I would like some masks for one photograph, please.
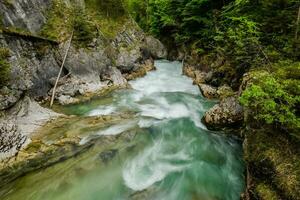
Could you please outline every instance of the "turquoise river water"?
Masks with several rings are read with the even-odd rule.
[[[149,73],[144,77],[130,82],[132,89],[119,90],[105,96],[82,104],[69,106],[65,108],[64,112],[82,117],[104,115],[129,112],[134,113],[134,118],[94,131],[92,136],[88,134],[81,138],[81,143],[85,143],[96,137],[122,134],[133,129],[138,130],[136,135],[128,144],[124,145],[118,142],[111,147],[107,154],[100,154],[102,158],[110,160],[104,163],[99,159],[99,150],[97,146],[80,155],[44,169],[35,171],[20,178],[7,186],[3,200],[125,200],[130,199],[153,200],[238,200],[244,188],[244,178],[243,173],[244,169],[241,144],[235,139],[216,132],[209,131],[201,122],[201,118],[206,110],[213,106],[215,102],[203,98],[198,89],[188,77],[182,75],[182,67],[180,62],[156,61],[157,70]]]

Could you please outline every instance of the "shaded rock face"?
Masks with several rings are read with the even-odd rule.
[[[145,46],[144,48],[149,50],[150,53],[153,58],[158,59],[162,59],[162,58],[166,59],[168,54],[166,49],[162,43],[158,40],[155,38],[151,36],[146,36],[144,40],[145,42]]]
[[[0,5],[0,14],[2,17],[3,25],[7,27],[16,27],[24,29],[34,33],[38,32],[42,26],[46,21],[46,16],[45,18],[44,14],[51,4],[52,0],[20,0],[8,1],[4,0]]]
[[[40,126],[51,119],[57,117],[57,115],[40,107],[34,100],[47,100],[51,94],[57,76],[67,47],[67,42],[59,44],[53,41],[37,37],[43,27],[47,22],[47,15],[54,1],[52,0],[5,0],[0,2],[0,22],[3,26],[18,31],[10,32],[8,28],[0,32],[0,47],[9,51],[10,55],[8,59],[10,66],[10,82],[4,87],[0,88],[0,114],[3,130],[1,133],[0,138],[3,141],[0,147],[6,148],[5,141],[21,140],[11,147],[14,153],[19,150],[19,146],[23,146],[27,143],[22,141],[25,137],[29,139],[28,135]],[[154,69],[152,57],[160,58],[165,56],[165,51],[163,45],[157,40],[151,37],[147,37],[138,27],[132,26],[133,22],[128,21],[129,27],[126,22],[114,39],[108,39],[103,36],[96,36],[91,40],[92,42],[84,47],[77,44],[76,41],[71,44],[58,86],[55,95],[55,100],[59,103],[63,105],[79,102],[77,95],[84,95],[88,96],[106,89],[111,86],[126,87],[128,80],[145,75],[147,71]],[[74,3],[84,9],[86,3],[82,0],[76,0]],[[17,124],[17,126],[10,128],[10,124]],[[70,5],[71,1],[66,0],[65,3]]]
[[[145,34],[136,27],[131,27],[126,30],[126,23],[123,30],[110,42],[102,36],[94,39],[91,45],[87,48],[81,48],[72,43],[66,60],[61,78],[55,98],[60,104],[67,104],[77,102],[74,96],[96,92],[109,85],[125,86],[128,82],[121,75],[127,76],[132,73],[140,75],[152,54],[158,57],[163,56],[164,49],[161,43],[152,37],[150,40],[155,42],[156,49],[151,49],[150,44],[145,44]],[[11,67],[11,80],[7,87],[0,90],[0,110],[4,110],[13,106],[25,93],[36,99],[46,99],[51,93],[51,89],[54,85],[63,58],[66,50],[67,42],[60,45],[50,44],[49,41],[28,37],[20,37],[6,33],[0,33],[0,45],[10,51],[10,56],[9,60]],[[6,9],[0,14],[18,17],[20,22],[26,15],[20,17],[16,8],[21,1],[12,2],[12,7],[0,1],[0,5]],[[11,25],[18,29],[23,29],[34,34],[39,28],[33,29],[22,24],[25,23],[14,23],[8,24],[9,19],[3,19],[4,24],[8,26]],[[41,1],[39,7],[30,7],[32,13],[38,12],[44,8],[43,6],[49,7],[52,1]],[[26,9],[25,2],[22,1],[23,8]],[[29,7],[34,0],[27,2]],[[146,56],[145,51],[150,53]],[[45,10],[44,15],[48,14]],[[131,76],[136,78],[136,75]]]
[[[10,57],[9,60],[11,68],[10,81],[6,88],[2,88],[0,94],[0,99],[3,99],[2,104],[0,108],[2,110],[8,108],[16,103],[23,93],[28,92],[31,97],[37,98],[42,97],[46,97],[48,92],[51,87],[49,80],[57,75],[59,70],[59,66],[56,57],[55,47],[50,44],[42,42],[34,42],[24,39],[4,34],[0,35],[0,45],[4,48],[8,49],[10,53]]]
[[[202,120],[206,124],[209,129],[219,129],[227,127],[231,127],[237,125],[238,125],[243,122],[244,113],[243,112],[243,108],[239,103],[237,98],[235,97],[230,97],[222,99],[220,103],[216,105],[206,112]]]

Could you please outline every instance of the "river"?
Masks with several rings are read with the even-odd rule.
[[[100,145],[94,147],[82,154],[44,169],[38,170],[21,177],[6,186],[2,200],[127,200],[131,199],[154,200],[238,200],[244,188],[244,166],[242,158],[242,148],[239,141],[223,134],[207,130],[200,120],[204,112],[214,105],[215,101],[208,100],[202,97],[197,86],[193,85],[191,79],[182,75],[182,67],[180,62],[156,61],[157,70],[150,72],[144,77],[130,82],[132,88],[119,90],[100,98],[96,98],[91,101],[76,105],[64,107],[64,113],[76,115],[81,117],[116,114],[121,113],[130,113],[135,116],[120,123],[97,129],[81,138],[81,144],[97,139],[101,140],[101,136],[120,135],[127,131],[136,130],[137,134],[125,145],[119,142],[111,146],[109,151],[103,153],[99,152]]]

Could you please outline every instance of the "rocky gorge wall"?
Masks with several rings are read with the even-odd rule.
[[[0,88],[0,159],[13,155],[30,141],[30,135],[40,126],[59,115],[48,109],[41,106],[34,101],[48,101],[50,94],[61,65],[72,30],[64,30],[64,37],[56,39],[50,38],[40,33],[53,21],[50,14],[58,3],[70,9],[76,8],[85,11],[85,1],[53,0],[5,0],[0,2],[0,17],[1,21],[0,42],[0,47],[2,51],[8,52],[7,61],[9,65],[8,82]],[[88,41],[72,41],[57,89],[55,98],[58,103],[64,104],[79,102],[78,96],[95,94],[110,87],[127,87],[127,80],[144,75],[147,70],[153,69],[153,58],[166,58],[166,51],[161,43],[153,37],[147,35],[133,22],[126,12],[123,17],[124,23],[111,31],[116,33],[113,37],[108,37],[102,33],[100,28]],[[74,35],[86,27],[89,22],[82,20],[80,30],[74,30]],[[57,24],[63,24],[65,19],[55,19]]]
[[[246,185],[245,192],[242,194],[241,199],[248,200],[293,199],[298,200],[300,195],[299,190],[300,185],[299,172],[299,142],[286,134],[280,133],[280,129],[276,130],[271,126],[267,126],[257,123],[257,120],[251,120],[239,102],[239,98],[241,94],[251,82],[255,79],[255,75],[250,72],[244,74],[241,81],[238,85],[240,87],[235,87],[236,81],[231,84],[224,83],[225,76],[217,70],[226,65],[226,60],[220,56],[213,59],[209,59],[205,56],[196,58],[192,55],[188,53],[179,53],[173,58],[178,59],[183,59],[181,55],[185,55],[183,73],[189,77],[193,78],[194,82],[198,86],[204,97],[211,99],[217,99],[219,102],[209,110],[205,114],[202,120],[210,130],[223,130],[227,134],[241,139],[243,144],[244,157],[246,168],[245,173]],[[237,80],[237,77],[232,78]]]

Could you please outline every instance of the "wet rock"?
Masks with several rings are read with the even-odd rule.
[[[237,97],[228,97],[223,99],[222,99],[220,103],[216,105],[206,112],[203,118],[204,119],[202,119],[209,129],[217,129],[234,126],[240,125],[243,121],[244,115],[243,108],[239,103]]]
[[[116,65],[119,70],[123,73],[128,73],[134,69],[134,68],[142,58],[140,50],[136,48],[132,49],[125,48],[121,48],[119,51],[119,53],[116,60]]]
[[[199,71],[195,71],[194,74],[195,74],[194,81],[193,83],[197,85],[201,84],[206,83],[206,78],[207,80],[206,76],[207,78],[207,73]]]
[[[99,156],[102,161],[102,162],[106,163],[113,159],[116,155],[118,152],[118,150],[116,149],[110,149],[112,150],[108,150],[100,153]]]
[[[152,57],[156,59],[162,59],[162,58],[166,59],[167,57],[167,51],[163,44],[158,40],[152,36],[146,36],[145,39],[145,48],[149,50]]]
[[[20,176],[37,169],[43,168],[65,160],[88,151],[92,147],[98,148],[94,155],[97,156],[97,152],[101,152],[98,156],[103,162],[107,162],[117,155],[119,151],[111,147],[113,144],[117,144],[118,148],[125,149],[131,143],[127,139],[131,135],[137,133],[134,131],[124,131],[117,136],[113,135],[104,136],[100,136],[88,141],[85,143],[81,143],[83,137],[90,133],[102,128],[108,125],[121,123],[125,119],[130,119],[134,116],[127,114],[121,114],[123,115],[92,117],[63,116],[48,123],[43,127],[41,127],[36,134],[30,136],[31,140],[29,144],[21,148],[13,159],[7,158],[0,162],[0,187],[1,187]],[[18,128],[11,128],[12,132],[17,132]],[[77,125],[79,124],[83,125],[82,127]]]
[[[71,96],[66,95],[62,95],[58,97],[58,100],[59,104],[64,105],[72,104],[77,103],[80,101],[79,99],[71,97]]]
[[[183,74],[193,79],[193,84],[195,84],[197,85],[206,83],[210,81],[212,76],[212,72],[206,72],[195,69],[196,68],[187,64],[185,64],[183,68]]]
[[[107,81],[112,84],[116,86],[120,86],[123,87],[127,86],[127,81],[123,76],[121,72],[115,67],[109,67],[101,76],[101,80],[103,81]]]
[[[206,84],[200,84],[198,85],[201,92],[203,96],[210,99],[217,98],[218,98],[217,88],[214,87]]]
[[[156,69],[154,65],[154,61],[151,59],[145,61],[145,64],[140,65],[140,66],[137,70],[130,73],[125,74],[125,78],[129,81],[130,80],[132,80],[136,78],[145,76],[147,73],[148,72]]]
[[[130,200],[138,200],[153,199],[155,195],[156,193],[157,195],[158,189],[155,185],[153,185],[148,188],[144,190],[140,191],[136,191],[132,194],[130,196]]]
[[[190,66],[185,64],[183,67],[183,74],[189,77],[194,79],[195,78],[195,74],[194,71],[195,71],[193,67]]]

